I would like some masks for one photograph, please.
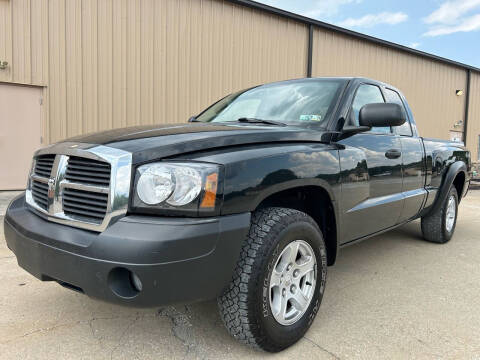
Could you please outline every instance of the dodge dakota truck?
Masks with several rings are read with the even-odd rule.
[[[304,335],[318,312],[326,284],[327,267],[334,264],[340,250],[346,246],[420,218],[424,240],[434,243],[446,243],[452,238],[456,224],[458,205],[468,189],[472,171],[469,152],[460,143],[420,138],[410,106],[399,90],[385,83],[363,78],[315,78],[292,80],[262,85],[228,95],[183,124],[146,126],[112,130],[74,138],[40,149],[35,153],[26,191],[10,204],[4,220],[5,237],[20,266],[42,281],[53,281],[94,298],[123,305],[146,307],[216,298],[224,324],[233,337],[251,346],[271,352],[279,351],[295,343]]]

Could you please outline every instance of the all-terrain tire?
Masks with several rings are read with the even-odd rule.
[[[218,299],[218,303],[221,317],[227,329],[234,338],[253,347],[270,352],[278,352],[297,342],[305,333],[313,322],[319,308],[325,288],[327,269],[327,253],[322,234],[317,224],[311,217],[304,213],[293,209],[272,207],[259,210],[252,215],[251,227],[244,244],[230,285]],[[311,300],[303,315],[294,323],[290,325],[282,325],[274,318],[270,305],[270,277],[277,260],[287,246],[298,240],[302,240],[309,244],[315,255],[316,261],[315,271],[316,281]]]
[[[443,203],[435,212],[421,218],[421,228],[424,239],[430,242],[442,244],[448,242],[452,237],[455,230],[458,210],[458,195],[455,187],[452,185],[446,198]],[[448,218],[452,214],[448,211],[449,205],[449,201],[453,201],[454,203],[453,225],[447,226]]]

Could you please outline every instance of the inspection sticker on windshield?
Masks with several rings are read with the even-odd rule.
[[[300,115],[300,121],[321,121],[321,115]]]

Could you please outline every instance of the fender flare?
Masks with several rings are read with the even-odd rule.
[[[441,206],[445,200],[448,195],[448,191],[452,185],[457,175],[462,171],[466,177],[467,169],[466,164],[462,161],[457,161],[449,166],[449,167],[442,183],[438,191],[438,195],[433,204],[426,214],[422,215],[424,216],[428,215],[437,211]],[[458,194],[460,200],[462,194]]]
[[[256,198],[252,204],[251,211],[257,208],[259,204],[270,196],[283,191],[299,188],[312,186],[313,187],[317,187],[323,189],[328,195],[334,207],[335,211],[335,215],[337,218],[337,205],[334,191],[329,183],[323,179],[316,178],[314,179],[297,179],[286,182],[272,186],[262,190],[262,191]]]
[[[335,191],[329,183],[323,179],[316,178],[314,179],[298,179],[284,183],[280,185],[273,186],[265,190],[256,198],[250,211],[254,211],[263,201],[272,195],[274,195],[283,191],[307,187],[315,187],[321,189],[326,192],[333,208],[333,215],[335,223],[335,253],[332,254],[331,262],[328,266],[334,265],[340,250],[340,243],[339,238],[341,222],[340,218],[339,207],[336,196]]]

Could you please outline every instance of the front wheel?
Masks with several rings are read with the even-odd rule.
[[[253,213],[251,229],[242,250],[231,284],[218,301],[221,317],[226,327],[233,337],[246,344],[271,352],[278,352],[297,342],[305,333],[313,322],[320,305],[325,287],[327,271],[327,254],[321,231],[315,221],[305,213],[296,210],[284,208],[267,208]]]

